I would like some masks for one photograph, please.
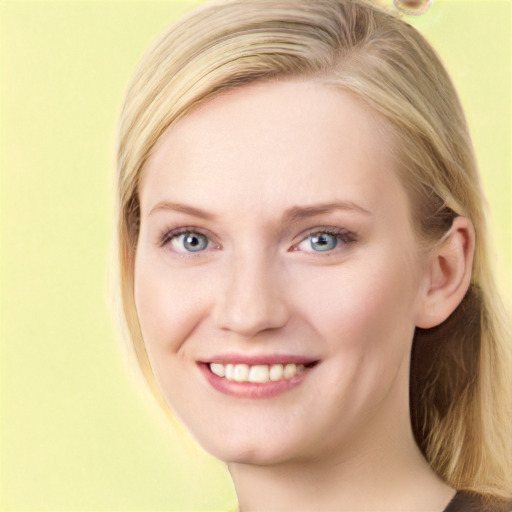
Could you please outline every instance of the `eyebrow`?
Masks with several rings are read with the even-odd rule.
[[[370,211],[357,204],[350,201],[337,201],[335,202],[323,203],[307,206],[295,206],[288,209],[284,212],[282,220],[283,224],[291,224],[301,220],[319,215],[330,213],[334,211],[354,211],[369,216],[373,215]],[[156,212],[164,210],[180,212],[206,220],[215,220],[215,215],[199,208],[184,204],[165,201],[161,201],[154,206],[149,213],[148,216]]]
[[[161,211],[174,211],[187,214],[193,216],[203,219],[208,220],[214,220],[216,216],[204,210],[188,205],[166,201],[163,201],[156,204],[150,211],[148,215],[149,216],[156,212]]]
[[[369,216],[373,215],[370,211],[357,204],[350,201],[337,201],[335,202],[324,203],[307,206],[298,206],[292,207],[285,211],[283,218],[283,222],[292,224],[301,220],[319,215],[330,213],[336,211],[354,211]]]

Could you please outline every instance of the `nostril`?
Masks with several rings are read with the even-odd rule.
[[[212,310],[212,318],[216,326],[223,331],[235,332],[245,337],[250,338],[261,332],[278,329],[287,324],[290,312],[285,293],[287,288],[280,280],[281,272],[275,265],[275,259],[266,252],[257,251],[258,247],[252,247],[250,251],[233,252],[232,259],[226,259],[226,265],[221,271],[217,299]]]
[[[216,306],[214,313],[214,320],[218,328],[227,331],[236,332],[243,335],[251,337],[257,334],[265,331],[278,329],[287,324],[289,316],[288,308],[278,297],[262,296],[256,297],[254,293],[246,291],[245,295],[233,295],[223,298]]]

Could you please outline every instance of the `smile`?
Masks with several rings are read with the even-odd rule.
[[[280,361],[275,358],[257,358],[240,360],[240,358],[222,358],[214,359],[210,362],[201,362],[199,366],[210,385],[216,390],[224,394],[239,398],[268,398],[276,396],[294,388],[302,383],[310,371],[320,361],[294,357],[285,358],[280,357]]]
[[[291,378],[305,371],[306,366],[302,364],[289,363],[285,364],[262,365],[234,364],[210,363],[209,366],[211,371],[217,376],[231,381],[242,382],[261,383],[274,382]]]

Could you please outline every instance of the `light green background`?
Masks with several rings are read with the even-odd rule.
[[[1,242],[1,408],[0,511],[228,510],[237,504],[228,475],[222,464],[187,446],[144,394],[124,359],[112,327],[107,290],[107,270],[109,262],[115,130],[122,94],[137,61],[150,42],[176,17],[198,2],[184,1],[53,1],[0,0],[0,88]],[[469,120],[491,208],[493,228],[501,259],[503,280],[512,286],[511,149],[511,4],[508,0],[437,0],[426,16],[409,19],[427,35],[444,59],[458,86]]]

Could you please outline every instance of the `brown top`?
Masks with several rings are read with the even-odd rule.
[[[486,501],[479,495],[463,491],[458,491],[443,512],[512,512],[512,503],[492,504],[486,503]]]
[[[504,503],[500,505],[486,503],[483,497],[477,494],[471,493],[464,491],[458,491],[443,511],[444,512],[512,512],[512,502]],[[239,507],[231,512],[241,512]]]

